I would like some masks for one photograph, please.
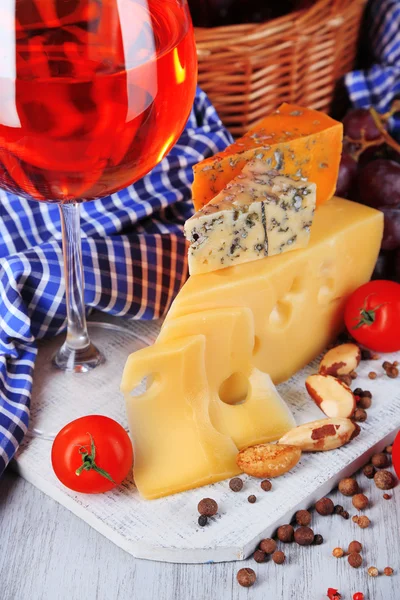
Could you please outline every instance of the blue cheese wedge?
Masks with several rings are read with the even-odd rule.
[[[212,200],[185,223],[185,235],[189,243],[189,272],[193,275],[217,270],[293,250],[306,247],[308,243],[316,204],[316,185],[305,180],[296,180],[280,174],[277,170],[271,170],[262,159],[255,159],[247,164],[239,175],[234,179]]]

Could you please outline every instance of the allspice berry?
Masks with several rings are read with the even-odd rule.
[[[272,556],[272,560],[277,564],[283,564],[285,561],[285,555],[283,551],[278,551],[275,551]]]
[[[253,569],[249,568],[243,568],[238,571],[237,576],[237,580],[240,585],[244,587],[250,587],[255,584],[256,578],[256,574]]]
[[[274,539],[266,538],[260,542],[260,549],[267,554],[272,554],[276,549],[277,545]]]
[[[296,512],[295,516],[295,520],[298,525],[303,526],[308,526],[311,522],[311,514],[309,511],[305,510],[300,510]]]
[[[368,464],[364,466],[363,470],[363,474],[369,479],[373,479],[376,472],[376,471],[375,467],[371,464]]]
[[[358,403],[358,407],[364,409],[368,409],[371,407],[372,403],[372,401],[370,397],[368,396],[361,396],[359,401]]]
[[[368,568],[368,575],[372,577],[377,577],[379,574],[379,572],[377,568],[373,566],[372,566]]]
[[[388,458],[386,454],[382,452],[380,453],[374,454],[371,459],[371,462],[374,467],[379,468],[386,468],[390,463]]]
[[[262,563],[265,562],[266,558],[266,554],[260,549],[259,549],[255,551],[253,555],[253,559],[258,563]]]
[[[333,501],[329,498],[322,498],[316,502],[315,507],[316,510],[320,515],[325,516],[333,514],[335,505],[334,505]]]
[[[369,502],[368,497],[361,493],[357,494],[352,497],[352,503],[355,508],[359,510],[363,510],[368,507]]]
[[[253,503],[252,504],[256,502],[256,496],[254,495],[250,495],[247,499],[249,503]]]
[[[232,491],[237,492],[241,491],[243,487],[243,481],[239,477],[235,477],[229,481],[229,486]]]
[[[389,567],[385,567],[383,572],[385,576],[389,576],[393,575],[394,570],[392,569],[394,568]]]
[[[352,478],[343,478],[339,483],[338,488],[341,493],[345,496],[352,496],[358,493],[359,493],[359,488],[358,484],[356,480]]]
[[[272,488],[272,483],[268,479],[264,479],[260,484],[261,489],[266,492],[271,490]]]
[[[374,481],[377,488],[384,490],[388,490],[394,488],[396,484],[396,480],[393,474],[389,471],[385,470],[381,470],[376,473],[374,477]]]
[[[312,529],[308,527],[304,526],[300,526],[294,533],[294,538],[296,543],[302,546],[307,546],[313,544],[314,538],[314,533]]]
[[[218,505],[215,500],[214,500],[210,498],[204,498],[199,502],[198,507],[198,511],[200,515],[209,516],[214,516],[218,511]]]
[[[285,543],[289,543],[293,542],[294,536],[294,528],[289,524],[285,524],[287,525],[280,526],[277,531],[277,536],[279,540]]]
[[[355,540],[351,542],[348,547],[348,552],[349,554],[354,553],[360,553],[362,550],[362,544],[359,542]]]
[[[354,411],[352,419],[357,422],[364,422],[366,421],[368,416],[366,410],[363,409],[365,408],[359,407]]]
[[[342,548],[338,547],[337,547],[333,549],[332,554],[335,558],[340,558],[344,556],[344,551]]]
[[[348,562],[352,568],[359,568],[362,564],[362,558],[360,554],[355,552],[354,553],[350,553],[348,556]]]
[[[354,516],[352,520],[361,528],[364,529],[364,528],[368,528],[371,522],[367,516]]]

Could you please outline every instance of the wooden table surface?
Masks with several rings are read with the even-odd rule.
[[[324,600],[328,587],[338,588],[344,600],[351,600],[355,592],[363,591],[366,600],[400,600],[400,485],[395,489],[391,500],[384,500],[372,482],[360,474],[359,481],[373,505],[366,512],[372,521],[371,528],[362,530],[350,520],[345,522],[340,516],[322,517],[313,512],[313,529],[324,536],[324,545],[302,548],[295,545],[286,545],[287,564],[279,566],[273,563],[257,564],[251,559],[243,562],[199,565],[176,565],[135,559],[117,547],[63,507],[8,470],[0,482],[0,600],[169,600]],[[365,548],[363,566],[357,570],[350,568],[346,558],[336,559],[332,557],[332,548],[346,545],[354,539],[359,540]],[[253,567],[258,576],[257,583],[250,589],[241,588],[236,581],[237,570],[245,566]],[[380,576],[375,579],[368,576],[366,567],[375,565],[381,572],[387,565],[396,569],[393,577]],[[336,493],[331,494],[333,501],[341,504],[353,514],[351,500]]]

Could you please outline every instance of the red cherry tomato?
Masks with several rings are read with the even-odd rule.
[[[392,463],[398,477],[400,478],[400,431],[399,431],[394,442],[392,452]]]
[[[376,280],[365,284],[359,288],[349,297],[345,309],[345,324],[350,334],[354,337],[356,341],[370,349],[379,352],[394,352],[400,349],[400,284],[391,281],[381,280]]]
[[[55,473],[59,480],[67,487],[77,492],[90,493],[100,493],[110,490],[118,485],[126,478],[133,464],[133,450],[129,436],[121,425],[112,419],[104,416],[91,415],[74,420],[65,426],[57,435],[53,443],[51,455],[52,465]]]

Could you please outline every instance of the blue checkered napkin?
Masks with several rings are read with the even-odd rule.
[[[179,141],[164,160],[149,174],[137,183],[115,194],[82,206],[83,257],[85,278],[85,305],[113,314],[141,319],[155,319],[165,313],[187,276],[186,247],[182,232],[183,223],[192,213],[190,194],[193,164],[227,146],[232,140],[204,93],[198,90],[191,116]],[[62,274],[61,230],[58,207],[26,200],[0,190],[0,475],[14,454],[28,427],[32,375],[36,353],[35,339],[57,334],[66,327],[65,289]]]
[[[375,64],[368,70],[353,71],[346,76],[345,81],[352,103],[359,108],[374,106],[378,111],[383,113],[389,110],[393,100],[400,97],[400,0],[371,0],[367,8],[366,21],[369,43],[372,50]],[[396,137],[400,137],[400,115],[396,115],[390,123],[392,133]]]

